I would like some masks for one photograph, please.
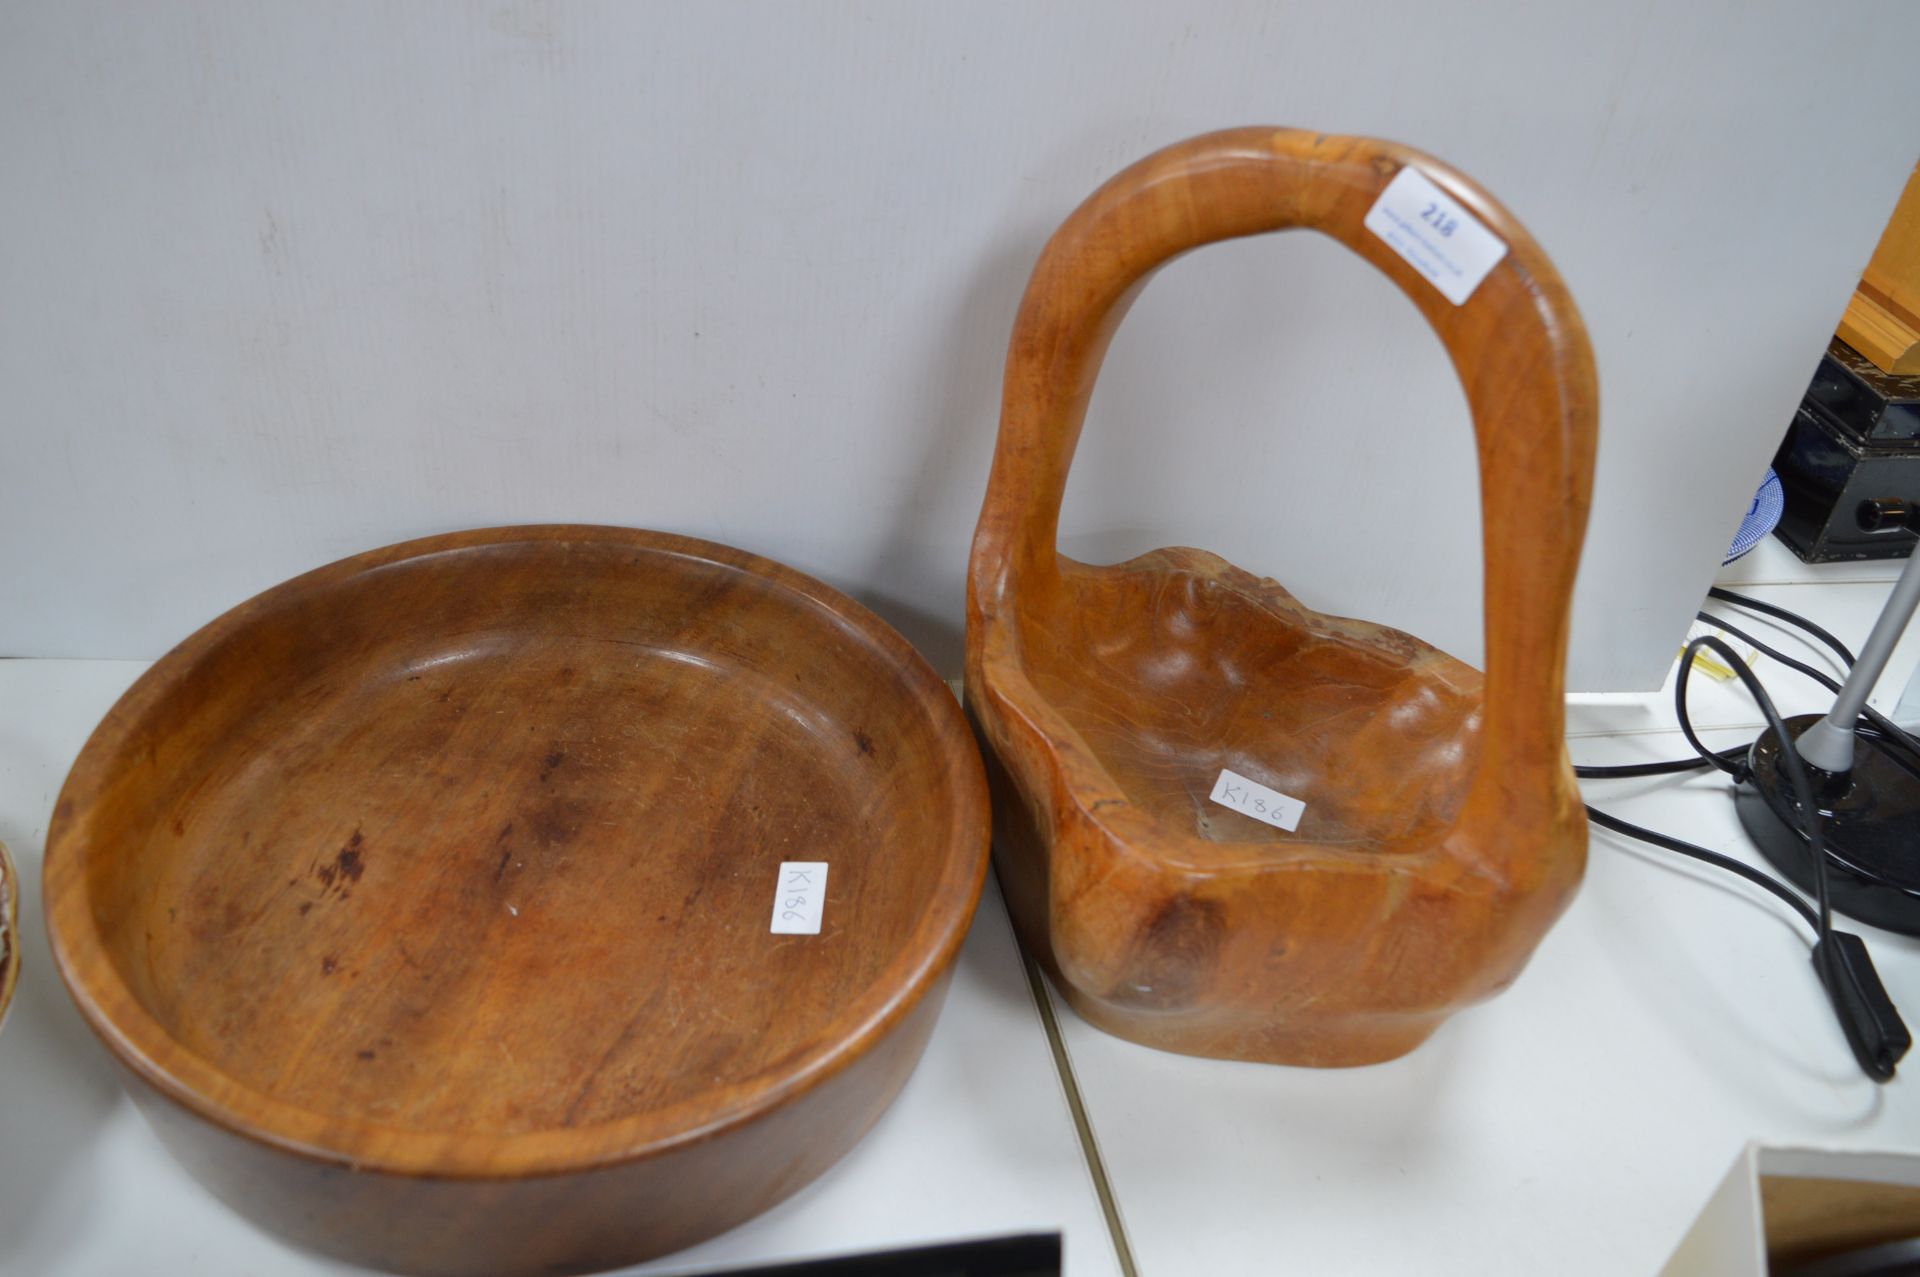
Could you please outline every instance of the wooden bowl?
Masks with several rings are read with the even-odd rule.
[[[554,526],[471,531],[377,550],[312,572],[241,605],[183,642],[134,685],[92,735],[66,781],[49,835],[45,882],[51,944],[66,984],[173,1152],[229,1204],[300,1243],[368,1266],[426,1273],[570,1273],[628,1263],[683,1247],[743,1221],[809,1182],[850,1147],[888,1105],[921,1053],[982,886],[989,838],[985,785],[975,745],[952,695],[903,638],[848,598],[788,567],[707,542],[622,528]],[[775,934],[776,911],[807,914],[784,862],[828,865],[818,934]]]
[[[970,564],[966,691],[995,765],[1000,880],[1020,934],[1083,1016],[1109,1032],[1168,1050],[1319,1067],[1377,1062],[1412,1050],[1456,1010],[1505,988],[1570,899],[1584,870],[1586,823],[1563,740],[1563,658],[1593,469],[1597,391],[1582,320],[1550,262],[1515,219],[1466,178],[1424,155],[1389,143],[1280,129],[1243,129],[1191,139],[1131,166],[1088,199],[1056,233],[1033,272],[1009,350],[1000,436]],[[1080,564],[1056,553],[1055,536],[1068,469],[1105,349],[1128,306],[1162,263],[1213,241],[1297,227],[1327,233],[1389,277],[1415,304],[1450,351],[1473,413],[1482,491],[1487,669],[1483,674],[1397,629],[1314,612],[1278,585],[1195,549],[1167,549],[1112,567]],[[1477,231],[1500,246],[1483,279],[1456,299],[1410,263],[1398,245]],[[1292,474],[1275,444],[1276,500],[1300,485],[1343,478]],[[1417,202],[1387,191],[1421,188]]]
[[[18,912],[18,873],[4,842],[0,842],[0,1024],[4,1024],[7,1012],[18,978],[21,958],[17,916]]]

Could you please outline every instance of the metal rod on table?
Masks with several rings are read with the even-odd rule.
[[[1867,700],[1920,601],[1920,547],[1915,548],[1828,714],[1798,737],[1797,747],[1804,761],[1827,772],[1848,772],[1853,768],[1856,723]]]

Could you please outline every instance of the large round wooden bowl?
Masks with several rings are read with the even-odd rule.
[[[49,832],[45,885],[51,945],[66,983],[173,1152],[234,1207],[301,1243],[365,1265],[429,1274],[593,1271],[671,1251],[733,1226],[800,1188],[837,1159],[887,1107],[921,1053],[983,881],[989,837],[985,785],[977,752],[953,696],[903,639],[850,599],[780,564],[706,542],[626,529],[557,526],[485,530],[416,541],[333,564],[265,593],[213,622],[157,663],[108,714],[73,766]],[[829,865],[819,934],[773,934],[784,861]]]

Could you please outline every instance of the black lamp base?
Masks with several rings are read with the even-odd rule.
[[[1821,830],[1826,853],[1832,910],[1868,924],[1920,937],[1920,757],[1894,740],[1858,738],[1853,772],[1835,776],[1812,769],[1822,821]],[[1749,757],[1752,776],[1736,788],[1736,808],[1748,835],[1770,863],[1809,896],[1814,894],[1813,864],[1799,804],[1790,779],[1781,766],[1782,744],[1769,728],[1756,740]],[[1820,718],[1817,714],[1786,719],[1787,730],[1795,738]]]

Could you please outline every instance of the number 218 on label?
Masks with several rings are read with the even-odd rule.
[[[1458,227],[1457,219],[1447,214],[1437,203],[1429,202],[1422,211],[1421,218],[1433,227],[1442,237],[1450,237]]]

